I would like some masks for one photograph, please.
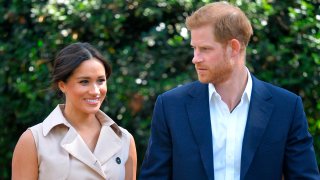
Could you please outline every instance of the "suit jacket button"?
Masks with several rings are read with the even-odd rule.
[[[119,164],[121,163],[121,160],[118,156],[116,159],[116,163]]]

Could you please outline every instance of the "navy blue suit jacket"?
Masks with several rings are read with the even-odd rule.
[[[261,81],[252,76],[253,84],[250,106],[243,140],[241,162],[241,180],[281,180],[283,174],[286,179],[302,179],[319,180],[320,178],[315,156],[312,138],[308,131],[308,126],[301,99],[300,97],[283,89]],[[200,179],[198,180],[214,179],[213,160],[212,137],[209,107],[208,85],[197,81],[174,89],[164,93],[158,97],[155,105],[151,129],[151,134],[148,146],[142,166],[139,179],[143,180],[148,179],[153,180],[162,179],[191,180]]]

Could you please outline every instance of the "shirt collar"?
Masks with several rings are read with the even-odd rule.
[[[60,125],[60,124],[64,125],[68,127],[71,127],[71,125],[65,118],[63,114],[63,110],[64,110],[65,106],[64,104],[60,104],[56,106],[56,107],[43,122],[43,135],[45,136],[56,126]],[[119,128],[116,124],[110,117],[100,110],[96,113],[96,116],[98,120],[99,120],[102,126],[117,126],[113,128],[119,129]]]
[[[248,69],[249,68],[246,68],[248,76],[246,77],[248,77],[246,86],[241,98],[242,100],[245,96],[247,98],[250,103],[252,88],[252,79],[251,74]],[[212,96],[215,96],[221,99],[221,97],[217,92],[213,84],[211,83],[210,82],[208,86],[209,90],[208,88],[209,96],[209,102],[212,98]]]

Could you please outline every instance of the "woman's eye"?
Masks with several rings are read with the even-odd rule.
[[[80,84],[84,85],[88,84],[89,81],[87,80],[82,80],[81,79]]]
[[[98,82],[100,84],[102,84],[107,80],[103,79],[99,79]]]

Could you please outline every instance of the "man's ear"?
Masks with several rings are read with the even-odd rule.
[[[231,57],[233,57],[239,55],[241,48],[241,44],[237,39],[233,39],[229,41],[228,45],[231,51]]]

